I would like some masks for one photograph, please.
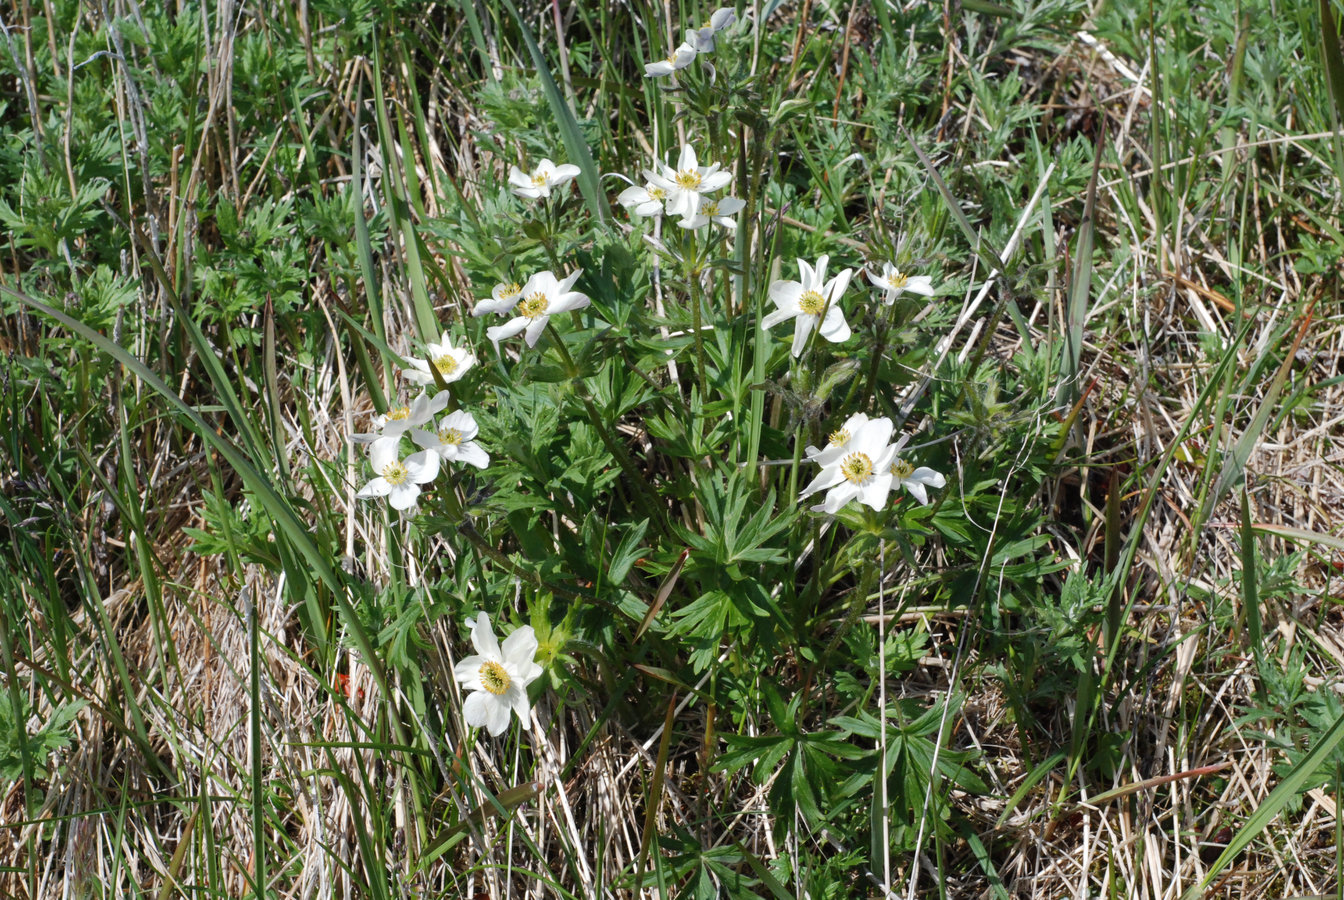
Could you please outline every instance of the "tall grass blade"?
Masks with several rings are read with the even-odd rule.
[[[1103,119],[1094,156],[1092,171],[1086,191],[1082,219],[1078,227],[1073,264],[1069,282],[1064,327],[1064,356],[1060,374],[1062,399],[1077,400],[1080,394],[1078,381],[1081,363],[1083,336],[1088,313],[1093,271],[1097,185],[1106,131]]]
[[[578,182],[591,213],[600,222],[606,223],[612,215],[601,187],[598,168],[573,112],[557,86],[540,48],[512,0],[503,0],[505,6],[514,18],[534,63],[548,103],[556,120],[571,163],[578,166],[581,171]]]
[[[1320,738],[1316,745],[1254,810],[1220,855],[1209,867],[1203,879],[1183,894],[1181,900],[1195,900],[1203,895],[1209,886],[1275,819],[1285,806],[1297,796],[1328,761],[1344,738],[1344,715],[1341,715]]]

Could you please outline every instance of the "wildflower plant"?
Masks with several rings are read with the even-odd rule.
[[[948,165],[939,96],[977,96],[903,43],[925,41],[941,20],[915,6],[891,29],[894,7],[861,5],[839,31],[810,20],[836,11],[809,4],[687,8],[684,21],[625,5],[504,5],[447,6],[443,22],[483,43],[446,80],[420,57],[440,36],[394,41],[397,15],[348,40],[358,66],[304,59],[280,84],[324,114],[320,124],[247,144],[289,167],[283,189],[245,215],[212,210],[234,263],[257,267],[244,291],[211,266],[162,279],[160,305],[213,297],[207,316],[172,309],[173,328],[206,326],[180,368],[209,370],[222,399],[173,413],[216,416],[194,447],[218,492],[235,488],[218,458],[245,476],[246,504],[205,503],[196,548],[255,568],[228,586],[248,613],[261,608],[255,585],[277,577],[299,627],[253,615],[253,638],[273,633],[295,671],[327,685],[340,725],[322,736],[320,773],[354,755],[361,770],[330,789],[370,794],[322,846],[360,847],[340,878],[440,878],[413,889],[455,896],[491,878],[490,892],[519,895],[509,873],[536,870],[557,896],[850,896],[870,886],[892,894],[891,858],[917,872],[931,845],[954,847],[984,818],[968,795],[990,790],[965,729],[963,668],[930,665],[972,645],[989,657],[1008,640],[1037,641],[996,678],[1031,743],[1036,659],[1093,673],[1093,591],[1050,624],[1070,639],[1049,643],[1031,629],[1060,569],[1087,555],[1061,553],[1034,499],[1051,471],[1073,461],[1075,405],[1055,400],[1063,363],[1039,338],[1059,299],[1010,239],[1016,224],[1065,216],[1062,191],[1044,216],[1000,167]],[[215,170],[232,133],[150,141],[189,149],[143,168],[183,174],[182,192],[246,198],[256,173]],[[593,876],[583,841],[604,830],[609,798],[580,795],[589,778],[643,789],[628,860]],[[168,223],[69,288],[103,328],[137,306],[121,297]],[[261,893],[290,858],[289,815],[273,809],[253,822],[259,843],[238,867]],[[326,72],[405,79],[394,93],[306,89]],[[257,422],[235,421],[254,393],[280,391],[287,373],[313,395],[268,404]],[[250,724],[256,759],[311,745]],[[47,242],[54,260],[83,240],[79,231],[19,238]],[[183,229],[200,198],[174,195],[164,206]],[[67,191],[61,153],[35,198]],[[234,362],[256,344],[268,362],[235,378]],[[322,239],[316,254],[284,211],[288,203]],[[104,207],[84,197],[70,215],[95,227]],[[139,491],[158,465],[110,474]],[[276,364],[295,335],[314,335],[290,366]],[[334,269],[305,292],[308,264]],[[470,110],[445,129],[438,107]],[[388,783],[396,801],[366,802]],[[1052,233],[1029,251],[1057,252]],[[314,822],[332,806],[319,791]],[[305,178],[325,205],[306,203]],[[242,466],[227,435],[249,449]],[[257,774],[254,794],[277,796]]]

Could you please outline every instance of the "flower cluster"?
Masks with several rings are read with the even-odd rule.
[[[689,229],[698,228],[712,221],[729,229],[737,227],[732,217],[746,205],[742,200],[730,196],[715,200],[709,196],[727,186],[731,180],[731,173],[721,169],[718,163],[700,167],[694,148],[685,143],[681,149],[676,168],[659,162],[654,169],[646,169],[643,173],[647,183],[642,187],[632,185],[618,196],[617,201],[634,215],[643,217],[680,216],[679,226]]]
[[[553,315],[587,307],[592,302],[587,295],[571,289],[583,270],[576,270],[560,281],[550,270],[533,274],[522,287],[514,283],[495,285],[490,298],[479,300],[473,310],[473,317],[491,313],[505,314],[512,311],[518,313],[505,324],[488,328],[486,334],[497,350],[499,341],[523,332],[527,346],[534,346]]]
[[[466,463],[483,469],[488,463],[488,454],[474,442],[478,429],[472,413],[461,410],[450,412],[432,429],[423,428],[447,407],[451,396],[445,391],[431,397],[423,391],[409,403],[393,407],[375,418],[373,432],[351,435],[354,443],[368,445],[370,464],[376,475],[355,494],[358,499],[385,497],[395,510],[404,511],[415,506],[423,486],[437,478],[441,461]],[[407,381],[422,384],[434,381],[431,366],[445,383],[456,381],[476,363],[475,356],[468,351],[453,347],[450,335],[445,331],[438,344],[427,343],[428,359],[412,359],[411,368],[402,370]],[[408,435],[421,450],[402,456],[402,439]]]
[[[812,506],[813,510],[833,514],[855,498],[876,511],[883,508],[893,487],[904,487],[922,504],[928,504],[927,487],[942,488],[946,482],[943,475],[927,467],[917,468],[897,455],[910,438],[904,434],[894,445],[889,442],[894,427],[890,418],[869,419],[865,414],[857,413],[850,417],[841,429],[831,434],[825,448],[806,447],[807,459],[822,466],[821,473],[799,494],[802,499],[820,491],[828,492],[822,504]]]
[[[670,75],[690,65],[698,55],[715,51],[716,35],[734,24],[737,20],[736,12],[731,8],[724,7],[717,10],[706,24],[699,28],[686,30],[686,40],[676,48],[664,59],[645,65],[645,77],[658,77]]]

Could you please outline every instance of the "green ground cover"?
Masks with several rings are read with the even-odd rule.
[[[313,2],[296,6],[43,2],[0,9],[0,418],[0,897],[1340,897],[1343,486],[1336,439],[1344,419],[1344,333],[1340,309],[1344,80],[1337,4],[1039,2],[646,4]]]

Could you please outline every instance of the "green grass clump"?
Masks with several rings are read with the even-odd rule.
[[[106,9],[57,0],[6,19],[0,118],[0,219],[4,224],[0,604],[0,894],[7,896],[733,897],[1320,896],[1338,888],[1339,661],[1337,586],[1340,198],[1338,10],[1316,7],[963,3],[959,6],[742,3],[728,14],[690,4],[313,4],[268,15],[229,6]],[[720,218],[691,226],[697,177]]]

